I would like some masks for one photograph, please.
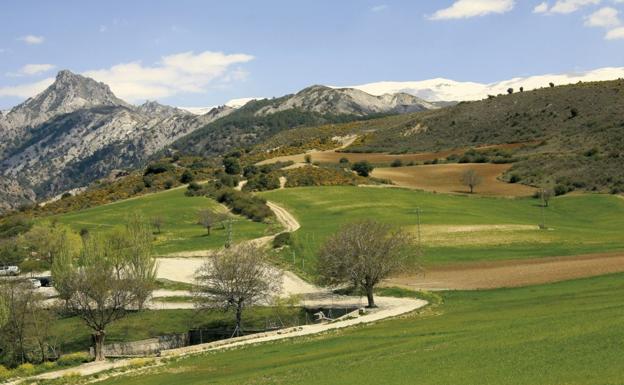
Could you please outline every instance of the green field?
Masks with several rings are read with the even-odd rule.
[[[197,224],[199,210],[203,209],[220,210],[226,210],[213,200],[205,197],[186,197],[184,189],[180,188],[126,200],[57,216],[59,222],[70,225],[77,230],[85,228],[91,231],[97,231],[122,225],[130,213],[137,212],[142,214],[148,219],[158,215],[165,219],[161,234],[156,234],[155,248],[157,253],[162,254],[184,251],[190,251],[214,248],[222,246],[226,239],[226,231],[218,225],[213,228],[210,235],[206,236],[206,230]],[[234,242],[260,237],[272,230],[265,224],[254,222],[239,216],[232,216],[232,226]]]
[[[533,287],[475,292],[449,292],[443,294],[444,304],[424,310],[422,314],[322,335],[253,346],[177,360],[149,374],[123,377],[103,382],[110,385],[166,384],[175,383],[181,385],[210,384],[430,384],[495,385],[510,384],[527,385],[620,384],[624,383],[624,338],[622,297],[624,293],[624,274],[606,276]]]
[[[391,188],[335,187],[306,187],[265,192],[262,196],[281,205],[292,213],[300,222],[302,226],[294,235],[300,246],[298,252],[307,259],[306,266],[313,268],[314,256],[320,244],[343,224],[359,219],[370,218],[403,226],[417,234],[417,208],[420,208],[421,237],[424,248],[424,262],[429,265],[473,261],[571,255],[624,249],[624,200],[610,195],[573,195],[554,198],[545,210],[545,219],[548,230],[539,230],[538,225],[542,220],[541,208],[538,201],[532,198],[512,199],[438,194]],[[285,261],[292,261],[292,255],[284,255]]]
[[[147,311],[129,313],[126,317],[111,324],[107,331],[106,343],[135,341],[169,334],[182,333],[195,328],[220,328],[233,329],[235,318],[233,313],[216,310],[205,311],[189,310],[163,310]],[[51,328],[51,333],[60,343],[59,347],[63,353],[88,350],[91,345],[90,329],[86,327],[83,321],[76,317],[56,319]],[[264,328],[268,322],[276,322],[278,318],[288,325],[294,325],[306,321],[303,312],[298,308],[283,308],[260,307],[248,309],[244,314],[244,325],[248,328]]]

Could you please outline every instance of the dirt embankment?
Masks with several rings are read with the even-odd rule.
[[[619,251],[614,253],[593,254],[565,257],[553,257],[523,260],[516,260],[470,263],[431,268],[419,275],[392,278],[386,281],[384,285],[393,286],[399,286],[412,289],[437,290],[469,290],[527,286],[595,276],[620,272],[624,272],[624,253]]]

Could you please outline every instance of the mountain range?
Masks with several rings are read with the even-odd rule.
[[[116,97],[107,85],[65,70],[59,72],[54,83],[41,93],[0,115],[0,210],[8,209],[85,185],[118,169],[137,167],[170,147],[175,151],[200,155],[217,155],[232,148],[253,144],[274,132],[302,125],[355,120],[382,114],[404,113],[436,108],[439,106],[408,94],[373,96],[359,90],[312,86],[295,94],[278,98],[236,103],[213,108],[204,114],[198,115],[185,110],[149,101],[139,106],[132,105]]]

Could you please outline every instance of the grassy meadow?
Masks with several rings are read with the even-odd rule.
[[[107,385],[170,384],[188,385],[201,384],[381,384],[491,384],[542,385],[621,384],[624,380],[622,369],[624,362],[624,329],[622,325],[624,314],[621,299],[624,294],[624,274],[606,276],[524,288],[463,292],[447,292],[442,294],[443,303],[427,308],[420,313],[401,318],[311,337],[270,343],[180,359],[150,373],[113,379],[102,382]]]
[[[184,195],[186,189],[178,188],[83,210],[60,215],[56,217],[60,223],[68,224],[78,231],[85,228],[91,231],[100,231],[123,225],[128,215],[134,212],[140,213],[149,219],[159,215],[164,221],[160,234],[156,234],[155,251],[160,254],[208,249],[222,246],[225,242],[227,235],[225,230],[220,225],[214,226],[209,236],[204,228],[197,223],[199,210],[208,209],[215,211],[226,211],[223,207],[213,200],[205,197],[188,197]],[[266,224],[254,222],[239,216],[232,215],[232,233],[234,242],[260,237],[266,234],[270,230]]]
[[[542,220],[542,211],[538,200],[530,198],[505,199],[501,198],[439,194],[392,188],[337,187],[305,187],[264,192],[260,195],[283,206],[299,220],[302,226],[294,235],[299,246],[297,252],[306,258],[306,270],[312,270],[316,253],[322,242],[342,225],[354,220],[369,218],[399,225],[417,234],[417,209],[420,208],[421,238],[424,249],[424,263],[432,265],[483,260],[492,260],[572,255],[624,249],[624,200],[611,195],[573,195],[554,198],[544,212],[548,230],[540,230],[538,226]],[[284,255],[285,261],[292,261],[292,255]]]

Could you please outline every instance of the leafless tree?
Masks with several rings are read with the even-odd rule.
[[[554,193],[551,189],[544,189],[546,188],[539,190],[539,196],[541,200],[544,207],[549,207],[549,202],[552,197],[553,197]]]
[[[211,210],[207,209],[203,209],[198,212],[198,224],[202,225],[206,230],[209,236],[211,232],[211,228],[219,221],[218,215]]]
[[[278,294],[281,290],[282,281],[281,272],[269,265],[265,251],[258,246],[251,244],[241,244],[241,245],[220,251],[209,257],[202,267],[196,273],[196,303],[199,308],[221,308],[225,310],[234,309],[236,324],[235,332],[238,336],[241,331],[242,315],[245,308],[262,303],[268,303],[272,296]]]
[[[161,233],[161,229],[164,224],[164,218],[161,216],[155,216],[151,218],[151,222],[152,226],[156,229],[157,234],[159,234]]]
[[[482,183],[483,179],[474,169],[467,169],[462,175],[460,180],[463,185],[469,187],[471,195],[474,191],[474,189]]]
[[[366,220],[345,225],[334,235],[327,240],[321,249],[318,264],[319,275],[321,283],[333,286],[344,284],[350,284],[365,291],[368,299],[368,307],[375,307],[373,291],[375,287],[382,279],[399,272],[409,267],[419,269],[417,256],[418,252],[410,234],[398,228],[371,220]]]
[[[131,219],[124,232],[103,235],[94,233],[86,239],[82,252],[77,259],[62,257],[56,259],[52,269],[55,284],[64,297],[66,306],[71,312],[79,316],[91,330],[94,343],[96,360],[103,360],[106,329],[110,324],[126,315],[127,310],[142,305],[153,288],[156,267],[148,251],[146,251],[149,233],[146,225],[135,225]]]

